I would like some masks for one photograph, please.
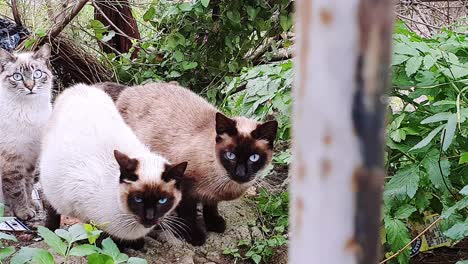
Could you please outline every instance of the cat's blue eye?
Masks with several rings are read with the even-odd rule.
[[[140,203],[144,201],[143,200],[141,197],[136,196],[135,195],[134,200],[136,203]]]
[[[256,162],[260,159],[260,155],[256,154],[254,154],[250,156],[249,159],[251,162]]]
[[[234,153],[230,152],[226,152],[225,155],[226,158],[230,160],[234,160],[236,157],[236,155]]]
[[[15,81],[20,81],[24,78],[23,77],[20,73],[14,73],[13,76],[12,76]]]
[[[169,200],[166,198],[162,198],[160,199],[159,199],[158,203],[160,204],[164,204]]]
[[[36,79],[37,79],[41,78],[43,73],[42,72],[41,70],[35,70],[33,74],[33,78]]]

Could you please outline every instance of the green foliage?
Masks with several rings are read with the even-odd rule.
[[[288,30],[292,27],[290,0],[277,1],[270,3],[261,0],[243,1],[238,0],[228,1],[216,1],[202,0],[176,3],[166,0],[153,2],[142,16],[144,25],[140,27],[142,36],[145,41],[133,43],[140,49],[138,58],[132,61],[128,53],[118,58],[110,57],[114,62],[119,76],[123,82],[132,83],[141,83],[146,81],[169,80],[176,80],[183,85],[199,91],[209,86],[216,87],[227,76],[236,75],[242,68],[252,64],[249,54],[268,38],[280,36],[283,31]],[[293,45],[289,40],[274,40],[271,45],[275,50],[279,41],[288,45]],[[104,29],[98,25],[90,25],[97,37]]]
[[[251,260],[254,263],[269,263],[269,261],[274,254],[276,249],[287,244],[288,219],[289,201],[289,197],[288,192],[271,193],[265,189],[261,189],[259,195],[254,200],[259,212],[259,221],[254,225],[259,228],[259,229],[262,234],[262,237],[257,237],[252,241],[248,241],[242,240],[238,242],[238,248],[225,248],[223,254],[229,255],[237,259]]]
[[[397,23],[394,39],[394,54],[392,62],[392,84],[391,97],[400,99],[400,109],[392,111],[389,117],[386,164],[390,178],[385,186],[384,197],[384,223],[389,253],[395,253],[410,241],[410,223],[418,222],[422,224],[424,215],[436,213],[441,214],[444,219],[442,225],[446,236],[456,240],[468,236],[467,208],[468,204],[467,190],[468,180],[468,133],[466,122],[468,115],[468,99],[466,94],[468,81],[468,39],[466,35],[446,30],[430,39],[423,38],[410,31],[401,23]],[[409,263],[409,248],[397,257],[398,263]]]

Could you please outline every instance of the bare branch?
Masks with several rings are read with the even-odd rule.
[[[70,22],[81,10],[86,4],[89,0],[79,0],[68,15],[64,16],[63,20],[56,24],[50,29],[49,38],[53,38],[57,37]]]
[[[17,0],[12,0],[11,4],[12,12],[14,19],[15,22],[18,26],[22,26],[22,22],[20,14],[18,10]]]

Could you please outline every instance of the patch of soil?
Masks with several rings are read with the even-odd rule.
[[[468,260],[468,239],[465,239],[450,248],[446,247],[440,248],[435,249],[429,252],[420,253],[411,259],[411,263],[414,264],[455,264],[457,261]]]

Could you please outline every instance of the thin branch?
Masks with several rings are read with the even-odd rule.
[[[112,25],[115,29],[117,31],[123,36],[130,40],[134,40],[137,38],[134,38],[128,35],[124,32],[118,27],[114,24],[112,20],[107,16],[97,4],[93,2],[93,7],[100,12],[103,17],[108,21],[110,25]]]
[[[11,4],[12,12],[14,19],[15,23],[19,26],[22,27],[22,22],[20,14],[18,10],[17,0],[12,0]]]
[[[440,27],[432,25],[419,21],[413,19],[399,14],[397,14],[398,17],[405,20],[420,24],[427,25],[425,26],[431,27],[437,29],[442,29],[442,27]]]
[[[63,30],[71,21],[81,10],[86,4],[89,0],[79,0],[75,5],[72,10],[68,15],[64,17],[62,21],[61,21],[52,28],[51,29],[49,34],[49,38],[54,38],[58,36]]]
[[[436,220],[427,227],[419,234],[412,240],[394,254],[382,261],[378,264],[383,264],[396,257],[400,254],[407,248],[415,241],[428,231],[431,228],[440,221],[442,220],[442,217],[438,217]]]

